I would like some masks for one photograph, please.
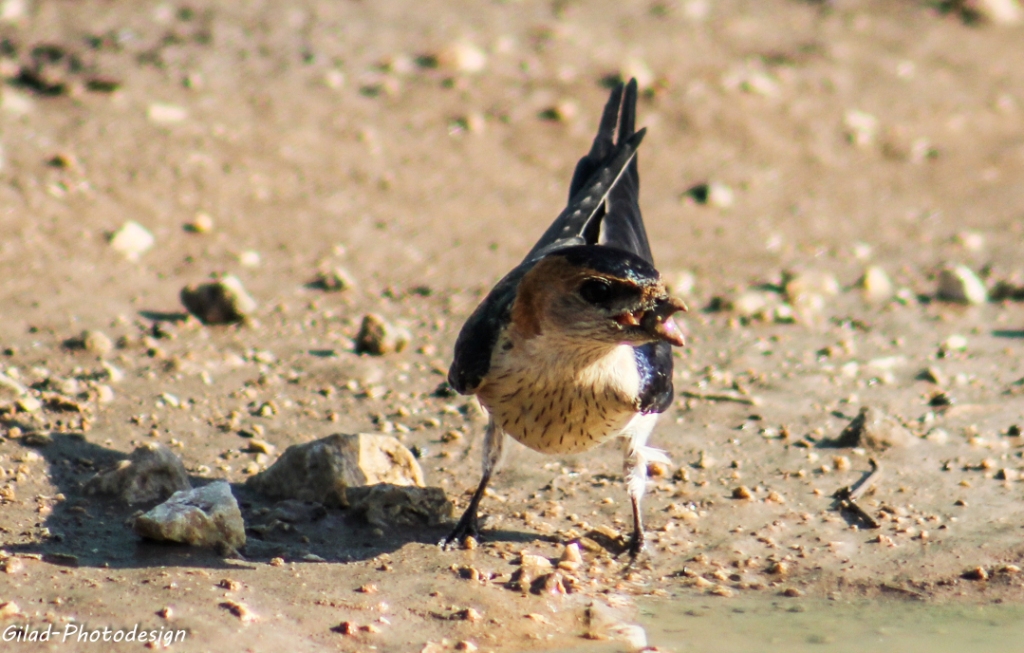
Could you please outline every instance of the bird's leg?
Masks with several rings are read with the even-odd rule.
[[[633,513],[633,532],[629,542],[628,551],[633,560],[643,551],[645,544],[645,536],[643,528],[640,505],[642,497],[646,489],[647,475],[647,461],[642,452],[643,447],[636,446],[633,442],[627,440],[624,459],[624,473]]]
[[[482,478],[466,509],[456,526],[440,543],[443,548],[458,546],[468,535],[479,539],[478,507],[491,478],[501,463],[503,458],[505,434],[491,419],[486,430],[483,447]]]

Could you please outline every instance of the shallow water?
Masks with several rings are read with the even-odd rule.
[[[799,599],[779,599],[768,602],[698,601],[667,601],[643,605],[640,620],[647,631],[649,643],[669,650],[723,653],[758,651],[812,652],[897,651],[902,653],[954,651],[958,652],[1005,651],[1024,650],[1024,605],[937,605],[897,601],[841,602]]]
[[[683,599],[641,603],[640,623],[646,630],[649,644],[664,651],[714,653],[811,653],[877,652],[922,653],[981,653],[989,651],[1024,651],[1024,606],[995,604],[975,605],[945,605],[885,600],[842,602],[808,599],[739,600],[735,599]],[[620,651],[624,646],[609,643],[603,646],[580,647],[578,651]]]

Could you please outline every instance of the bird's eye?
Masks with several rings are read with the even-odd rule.
[[[592,304],[599,304],[608,301],[612,295],[612,287],[605,281],[597,279],[591,279],[584,282],[581,286],[579,292],[581,297],[588,302]]]

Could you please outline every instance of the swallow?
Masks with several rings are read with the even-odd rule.
[[[627,549],[634,559],[646,545],[639,503],[646,487],[648,461],[668,461],[664,452],[645,446],[659,415],[670,406],[673,395],[671,346],[684,346],[683,335],[671,316],[687,308],[681,300],[670,297],[654,264],[639,205],[639,178],[636,153],[647,129],[635,130],[637,86],[633,79],[612,89],[590,152],[578,161],[571,181],[568,204],[518,266],[499,281],[465,323],[457,339],[447,381],[458,393],[476,396],[489,415],[483,446],[482,478],[458,524],[440,544],[444,549],[462,543],[468,535],[479,539],[478,507],[488,484],[500,465],[508,436],[539,453],[568,454],[584,452],[616,437],[623,441],[624,474],[633,512],[633,532]]]

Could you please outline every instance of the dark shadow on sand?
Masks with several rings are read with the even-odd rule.
[[[33,447],[10,441],[16,447],[32,448],[46,460],[50,479],[64,498],[53,505],[53,510],[39,526],[48,530],[48,536],[27,544],[5,544],[4,548],[12,554],[39,554],[46,562],[69,567],[100,567],[116,569],[187,566],[220,569],[245,567],[244,560],[265,563],[278,556],[290,562],[350,562],[364,560],[395,551],[410,543],[437,544],[448,532],[453,524],[438,526],[405,526],[380,529],[367,523],[363,517],[338,508],[317,511],[317,518],[295,523],[278,523],[268,528],[267,516],[278,502],[260,496],[238,482],[231,485],[246,524],[247,543],[231,561],[212,549],[143,540],[131,530],[130,521],[135,513],[150,509],[159,502],[129,506],[114,498],[86,495],[81,488],[95,473],[127,458],[128,454],[101,446],[76,433],[53,433],[49,445]],[[539,539],[536,533],[505,530],[488,531],[485,527],[482,539],[489,541],[527,542]],[[201,487],[217,479],[191,475],[192,487]],[[4,420],[7,426],[17,425],[14,420]]]

